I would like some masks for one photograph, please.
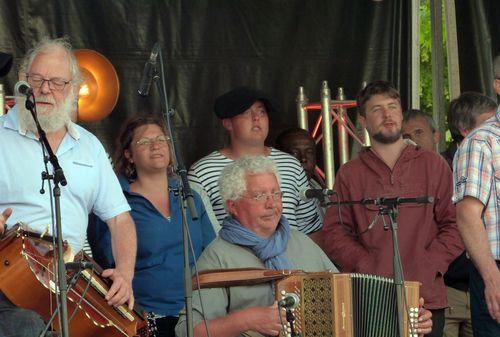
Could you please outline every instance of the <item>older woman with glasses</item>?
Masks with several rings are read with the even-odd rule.
[[[131,214],[137,227],[138,246],[133,287],[136,300],[149,313],[157,328],[156,336],[175,336],[174,328],[178,318],[178,314],[184,303],[183,282],[183,262],[181,201],[177,179],[173,179],[170,140],[159,118],[152,116],[132,118],[124,124],[118,139],[114,165],[122,186],[123,192],[132,209]],[[203,249],[214,239],[215,235],[212,224],[198,195],[194,192],[195,204],[200,218],[194,222],[189,215],[187,217],[195,256],[190,259],[191,263],[200,256]],[[106,225],[97,220],[94,225],[89,226],[89,240],[95,260],[106,267],[113,265],[110,236]]]

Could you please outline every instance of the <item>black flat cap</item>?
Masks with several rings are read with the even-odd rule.
[[[12,60],[13,62],[12,56],[8,54],[0,52],[0,77],[2,77],[6,75],[10,71],[12,64]]]
[[[215,100],[214,109],[216,115],[221,119],[233,117],[242,113],[248,109],[257,101],[261,101],[265,105],[267,112],[276,112],[279,110],[279,106],[274,99],[263,92],[247,87],[237,87],[232,90],[220,96]]]

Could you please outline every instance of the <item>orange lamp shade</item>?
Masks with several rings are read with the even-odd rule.
[[[117,74],[113,66],[107,58],[98,52],[88,49],[78,49],[75,53],[83,78],[83,82],[79,90],[78,111],[78,120],[86,122],[95,122],[103,119],[108,116],[116,105],[119,94],[119,82]]]

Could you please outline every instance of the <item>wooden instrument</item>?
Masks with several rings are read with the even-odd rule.
[[[226,269],[208,270],[202,271],[192,277],[192,289],[194,290],[208,288],[214,288],[232,286],[246,286],[264,283],[281,279],[296,273],[302,272],[298,270],[275,270],[260,268],[235,268],[233,269]]]
[[[292,310],[294,315],[294,331],[302,337],[320,336],[325,337],[398,337],[396,293],[393,280],[377,276],[358,274],[342,274],[326,272],[319,273],[307,273],[295,274],[277,282],[276,287],[276,297],[278,301],[293,293],[298,299],[298,306]],[[419,302],[419,282],[405,282],[406,304],[406,314],[404,318],[404,325],[405,337],[418,337],[413,325],[418,320]],[[285,324],[284,329],[287,333],[280,332],[281,337],[290,336],[290,324]]]
[[[38,234],[27,231],[17,225],[6,233],[0,242],[0,289],[10,301],[17,306],[35,311],[47,322],[50,318],[57,304],[55,295],[57,287],[54,271],[54,264],[52,244],[52,237],[42,237]],[[69,330],[72,337],[98,337],[102,336],[113,337],[149,337],[147,323],[142,315],[129,309],[123,305],[115,307],[108,305],[104,297],[109,289],[109,283],[101,277],[99,273],[90,269],[86,269],[76,276],[74,272],[68,272],[68,301]],[[56,322],[53,326],[55,330],[60,330]]]
[[[292,309],[294,319],[294,331],[302,337],[398,337],[397,308],[395,287],[392,279],[377,276],[360,274],[343,274],[327,272],[307,273],[302,271],[292,270],[244,269],[210,270],[200,272],[198,280],[193,276],[193,290],[206,288],[244,286],[269,282],[274,282],[276,300],[279,301],[291,295],[298,301],[297,306]],[[403,321],[405,337],[418,337],[412,323],[418,322],[419,304],[419,291],[420,283],[408,281],[405,284],[406,314]],[[290,325],[284,320],[284,326],[280,337],[291,337]],[[255,332],[248,331],[243,336],[263,336]]]

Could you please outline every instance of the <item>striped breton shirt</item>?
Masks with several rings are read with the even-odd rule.
[[[308,180],[304,171],[297,159],[288,154],[271,147],[271,152],[269,156],[276,164],[281,180],[281,189],[283,193],[283,213],[289,221],[290,225],[302,232],[307,234],[321,229],[322,225],[315,200],[303,201],[300,197],[299,191],[310,188]],[[220,224],[227,215],[219,193],[218,180],[222,169],[233,161],[220,153],[219,151],[215,151],[204,157],[192,165],[188,173],[188,178],[193,185],[194,189],[202,188],[210,200],[215,216]]]
[[[470,196],[479,200],[485,206],[483,214],[483,220],[487,233],[490,246],[493,256],[496,260],[500,260],[500,107],[497,111],[496,116],[489,119],[468,135],[460,146],[454,158],[454,189],[453,202],[457,203],[466,196]]]

